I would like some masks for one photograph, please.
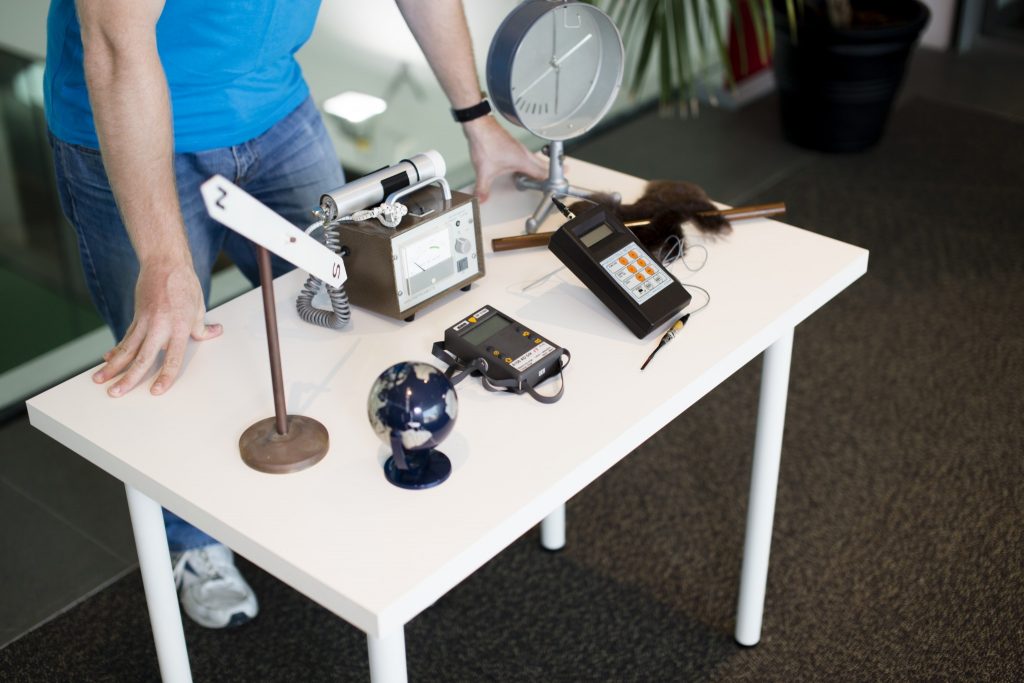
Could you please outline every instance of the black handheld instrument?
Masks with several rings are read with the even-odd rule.
[[[603,206],[596,204],[577,215],[564,211],[570,220],[552,235],[548,248],[639,338],[643,338],[678,314],[691,301],[691,296],[677,279],[639,244],[634,234],[614,215]]]
[[[444,340],[433,344],[432,354],[450,366],[446,373],[455,385],[468,374],[478,372],[486,389],[494,391],[508,391],[514,393],[528,393],[538,401],[549,403],[556,401],[563,395],[564,381],[555,395],[541,395],[533,388],[546,380],[559,375],[569,360],[569,352],[528,327],[518,322],[487,305],[444,331]]]

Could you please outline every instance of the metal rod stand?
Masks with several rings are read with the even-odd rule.
[[[257,246],[259,270],[263,300],[275,411],[275,417],[259,420],[244,431],[239,441],[239,447],[242,459],[249,467],[265,473],[289,473],[305,469],[318,462],[326,455],[329,445],[329,437],[326,429],[320,422],[304,416],[287,415],[276,313],[270,252],[261,246]]]
[[[571,185],[565,177],[563,168],[564,152],[562,141],[551,141],[542,150],[549,158],[549,174],[546,180],[536,180],[517,173],[514,179],[515,185],[519,190],[540,190],[543,196],[537,208],[525,222],[527,234],[534,234],[553,209],[552,197],[572,196],[587,199],[599,194],[607,194],[617,206],[621,201],[621,196],[618,192],[606,193],[582,188]]]

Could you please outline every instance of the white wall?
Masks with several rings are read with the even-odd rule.
[[[45,56],[46,31],[46,20],[49,4],[48,0],[4,0],[0,5],[0,45],[23,56],[41,58]]]
[[[921,0],[924,4],[928,6],[931,12],[931,19],[921,38],[921,45],[947,51],[951,47],[953,38],[953,30],[957,9],[957,0]]]

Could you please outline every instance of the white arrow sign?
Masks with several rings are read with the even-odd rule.
[[[340,256],[310,236],[252,196],[220,175],[215,175],[201,185],[201,192],[209,214],[217,221],[333,287],[340,287],[347,278],[344,264]]]

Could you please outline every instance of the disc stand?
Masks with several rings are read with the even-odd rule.
[[[559,140],[550,142],[541,149],[549,159],[549,171],[548,178],[544,180],[536,180],[521,174],[516,174],[514,181],[518,190],[538,190],[543,193],[543,197],[531,217],[526,220],[526,233],[534,234],[553,209],[552,197],[572,196],[587,199],[599,194],[609,195],[616,206],[622,201],[619,192],[607,193],[582,188],[571,185],[565,177],[563,167],[564,155],[563,142]]]
[[[275,416],[259,420],[244,431],[238,443],[243,463],[261,472],[278,474],[296,472],[307,468],[317,463],[326,455],[329,445],[329,435],[323,424],[309,417],[287,414],[284,393],[270,254],[265,248],[257,245],[261,286],[263,299],[275,410]]]
[[[422,489],[434,487],[445,481],[451,473],[452,467],[449,457],[434,448],[411,450],[405,448],[399,434],[391,433],[392,454],[385,462],[384,469],[387,480],[395,486],[408,489]]]

